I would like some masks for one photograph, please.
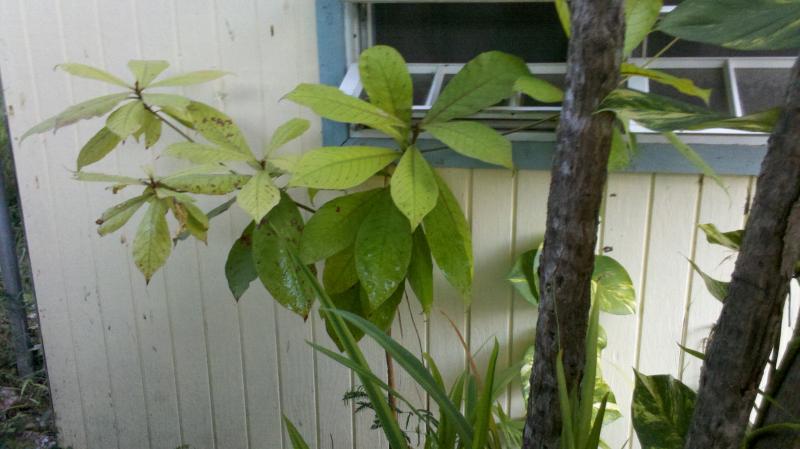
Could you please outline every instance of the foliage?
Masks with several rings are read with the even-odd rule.
[[[667,375],[647,376],[635,371],[636,381],[633,395],[632,410],[633,425],[643,449],[680,449],[684,447],[685,438],[694,409],[695,393],[679,381]]]

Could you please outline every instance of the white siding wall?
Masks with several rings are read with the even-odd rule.
[[[280,424],[281,413],[292,419],[314,448],[371,449],[387,446],[364,415],[354,419],[339,398],[353,381],[348,371],[313,353],[305,340],[331,344],[316,313],[306,322],[278,306],[256,285],[237,305],[227,291],[223,268],[228,247],[248,220],[239,212],[214,220],[208,244],[180,243],[167,265],[147,287],[129,258],[133,225],[101,240],[92,220],[117,199],[101,187],[72,181],[69,174],[79,147],[100,125],[91,122],[31,139],[14,147],[56,416],[64,444],[79,449],[172,449],[184,443],[196,449],[290,448]],[[89,63],[123,74],[128,58],[169,59],[175,71],[220,68],[237,74],[209,87],[187,88],[185,92],[223,108],[239,122],[256,150],[280,122],[309,113],[279,98],[301,81],[317,81],[314,0],[35,0],[0,0],[0,62],[12,137],[78,100],[109,91],[103,84],[68,77],[52,68],[62,61]],[[685,262],[693,255],[713,276],[724,277],[732,268],[723,251],[710,248],[696,230],[696,223],[713,221],[725,229],[740,226],[753,181],[746,177],[729,177],[730,194],[696,176],[622,174],[611,176],[606,194],[600,246],[628,267],[640,297],[640,314],[626,317],[603,316],[610,343],[603,369],[627,415],[634,366],[648,373],[669,372],[695,385],[700,365],[679,353],[678,341],[699,348],[720,308]],[[531,342],[536,313],[502,280],[514,257],[543,235],[548,172],[448,169],[441,171],[471,218],[475,245],[476,273],[472,310],[467,310],[450,287],[438,276],[435,308],[427,322],[416,306],[404,307],[393,334],[418,353],[419,343],[439,361],[448,380],[464,367],[465,357],[447,319],[452,319],[474,350],[494,336],[502,343],[502,364],[520,356]],[[151,163],[164,172],[175,166],[129,144],[92,170],[136,174],[140,165]],[[610,446],[619,448],[630,435],[630,423],[621,420],[606,429]],[[292,150],[298,151],[319,145],[319,124],[315,126]],[[398,388],[422,404],[426,399],[402,373]],[[385,372],[382,353],[367,343],[366,352],[378,371]],[[508,406],[518,415],[525,409],[515,389]],[[417,343],[412,316],[422,337]],[[220,202],[204,199],[204,208]]]

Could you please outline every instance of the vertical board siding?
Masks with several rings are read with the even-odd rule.
[[[172,62],[171,73],[216,67],[236,74],[218,82],[181,89],[184,93],[223,109],[239,123],[257,155],[267,137],[282,123],[295,115],[312,119],[312,130],[282,151],[295,154],[320,145],[320,123],[306,110],[280,99],[298,83],[318,80],[314,1],[277,0],[190,1],[0,0],[0,61],[57,422],[63,445],[81,449],[172,449],[185,443],[194,449],[289,449],[280,416],[291,418],[314,449],[372,449],[388,447],[380,432],[370,429],[373,417],[369,410],[353,416],[353,405],[341,402],[342,394],[359,384],[349,371],[312,350],[307,341],[334,348],[316,309],[306,322],[275,303],[257,282],[237,304],[228,293],[223,269],[229,246],[249,220],[237,207],[213,221],[208,245],[187,241],[177,245],[166,267],[147,285],[129,257],[137,219],[116,234],[100,239],[91,223],[104,209],[137,193],[125,190],[113,196],[103,186],[78,183],[70,179],[77,150],[103,123],[98,120],[32,138],[23,145],[16,138],[37,122],[86,97],[114,92],[113,87],[52,71],[53,66],[65,60],[90,64],[124,75],[129,58],[165,59]],[[712,221],[725,231],[742,225],[753,180],[747,177],[725,177],[728,192],[696,175],[612,174],[607,185],[599,250],[619,260],[629,270],[639,298],[636,316],[601,316],[610,343],[602,358],[603,373],[615,392],[624,418],[604,429],[604,439],[618,448],[632,435],[629,416],[634,367],[648,374],[670,373],[696,385],[700,364],[680,352],[678,342],[700,350],[719,309],[685,259],[692,256],[708,274],[723,279],[731,272],[730,253],[706,243],[696,224]],[[402,305],[392,333],[414,353],[427,352],[436,360],[448,385],[468,366],[457,329],[483,369],[494,337],[501,345],[500,367],[518,360],[532,343],[536,309],[515,294],[504,279],[515,257],[539,242],[544,232],[549,174],[541,171],[441,169],[441,173],[472,223],[476,270],[471,308],[437,271],[435,278],[436,301],[429,316],[424,316],[412,294]],[[152,164],[160,174],[184,165],[168,158],[158,159],[135,144],[127,144],[91,170],[137,175],[142,164]],[[398,390],[417,406],[437,408],[400,367],[395,367]],[[363,350],[378,375],[386,376],[385,354],[374,344],[365,340]],[[525,412],[516,379],[501,402],[516,417]],[[219,198],[203,198],[199,204],[208,209],[223,201]],[[179,138],[165,129],[165,143]],[[333,195],[319,195],[317,207]]]

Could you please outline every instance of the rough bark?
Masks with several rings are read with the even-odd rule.
[[[706,353],[694,415],[687,437],[686,449],[727,449],[738,448],[746,430],[754,399],[778,329],[789,281],[798,257],[797,232],[790,223],[798,223],[800,188],[800,60],[793,69],[784,109],[771,137],[756,185],[756,193],[747,223],[741,248],[721,314]]]
[[[606,169],[614,117],[609,113],[594,113],[602,99],[618,85],[624,35],[623,0],[570,0],[572,35],[569,46],[565,96],[557,137],[547,209],[547,223],[540,269],[540,300],[535,349],[535,361],[530,380],[531,390],[523,436],[523,449],[558,448],[561,427],[555,366],[558,350],[562,349],[567,382],[573,387],[579,383],[585,362],[585,339],[590,303],[590,282],[593,269],[599,210],[607,174]]]

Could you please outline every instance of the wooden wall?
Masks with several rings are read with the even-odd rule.
[[[68,77],[52,68],[63,61],[89,63],[123,74],[129,58],[167,59],[175,72],[218,67],[236,74],[210,86],[184,89],[186,93],[223,108],[240,123],[255,150],[280,123],[293,116],[313,117],[295,105],[278,100],[298,83],[318,78],[313,0],[35,0],[0,0],[0,65],[12,136],[57,422],[64,445],[80,449],[172,449],[185,443],[195,449],[290,448],[280,422],[282,413],[291,418],[315,449],[373,449],[387,446],[378,432],[370,431],[371,416],[353,416],[340,397],[354,382],[349,372],[311,350],[306,341],[331,344],[316,313],[306,323],[274,303],[258,285],[237,304],[228,293],[223,271],[227,249],[248,220],[240,210],[213,221],[208,244],[180,243],[165,267],[147,287],[130,259],[133,225],[103,239],[96,234],[93,222],[103,209],[131,193],[111,194],[100,186],[74,182],[70,174],[78,148],[101,126],[95,121],[20,142],[16,138],[32,125],[82,99],[110,92],[103,84]],[[713,276],[725,277],[733,265],[725,251],[709,246],[695,228],[698,223],[714,222],[724,229],[740,227],[754,181],[747,177],[727,177],[728,193],[695,175],[613,174],[607,186],[599,249],[623,262],[633,277],[640,302],[637,316],[602,316],[609,340],[602,367],[627,417],[630,400],[633,366],[647,373],[669,373],[696,385],[700,364],[679,350],[678,342],[700,349],[720,308],[686,262],[692,257]],[[542,235],[549,175],[545,171],[441,170],[463,205],[472,223],[476,264],[473,305],[468,311],[439,275],[436,280],[437,296],[433,314],[426,319],[415,304],[405,307],[392,333],[414,351],[430,351],[451,380],[464,366],[466,359],[448,319],[455,323],[474,352],[495,336],[501,344],[503,365],[521,356],[531,343],[536,311],[515,295],[504,279],[515,255],[529,248]],[[136,175],[144,163],[165,173],[176,166],[129,143],[95,170]],[[618,448],[630,437],[630,422],[624,418],[604,430],[611,447]],[[422,404],[427,400],[403,374],[398,375],[399,389]],[[314,127],[291,151],[319,146],[319,122]],[[505,402],[516,416],[524,410],[516,383]],[[383,354],[372,345],[364,346],[377,371],[385,374]],[[212,198],[201,202],[206,209],[220,202]],[[485,350],[476,355],[479,363],[488,356]]]

